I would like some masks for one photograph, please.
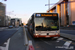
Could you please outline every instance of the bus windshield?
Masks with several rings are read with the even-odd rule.
[[[36,18],[35,16],[35,27],[36,31],[46,31],[55,30],[59,30],[59,23],[58,18],[54,18],[46,17]]]

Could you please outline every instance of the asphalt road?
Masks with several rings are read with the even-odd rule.
[[[33,44],[35,50],[75,50],[75,42],[73,42],[70,40],[66,39],[62,37],[56,38],[42,38],[34,39],[30,34],[26,28],[27,32],[27,34],[29,39],[32,40],[32,44]]]
[[[23,31],[23,27],[19,28],[17,32],[11,37],[9,46],[9,50],[26,50],[26,47],[24,45],[24,36]],[[15,29],[15,28],[14,27],[14,29]]]
[[[60,33],[64,33],[68,34],[75,35],[75,30],[68,30],[60,29]]]
[[[8,29],[2,30],[0,32],[0,45],[1,47],[4,43],[5,42],[14,35],[14,33],[18,30],[10,29],[9,31],[9,27]]]

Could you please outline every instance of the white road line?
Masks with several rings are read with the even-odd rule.
[[[5,50],[6,47],[4,47],[0,46],[0,50]]]
[[[71,41],[66,41],[63,46],[65,49],[73,49],[75,47],[69,45],[73,42]],[[70,46],[70,47],[69,48],[69,46]]]
[[[8,50],[10,39],[11,38],[9,38],[7,43],[6,50]]]
[[[58,41],[63,40],[63,38],[58,38],[56,42],[60,42]]]
[[[7,44],[7,42],[3,43],[6,44]]]
[[[0,50],[8,50],[10,39],[10,37],[7,42],[8,43],[4,42],[6,43],[3,43],[7,45],[5,47],[1,46],[0,45]]]
[[[69,47],[69,45],[73,42],[71,41],[66,41],[64,44],[64,46]]]

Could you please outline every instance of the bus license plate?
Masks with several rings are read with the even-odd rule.
[[[47,36],[45,37],[49,37],[51,36]]]

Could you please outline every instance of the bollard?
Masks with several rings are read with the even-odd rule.
[[[32,42],[33,41],[29,40],[29,50],[34,50],[34,48],[32,44]]]

